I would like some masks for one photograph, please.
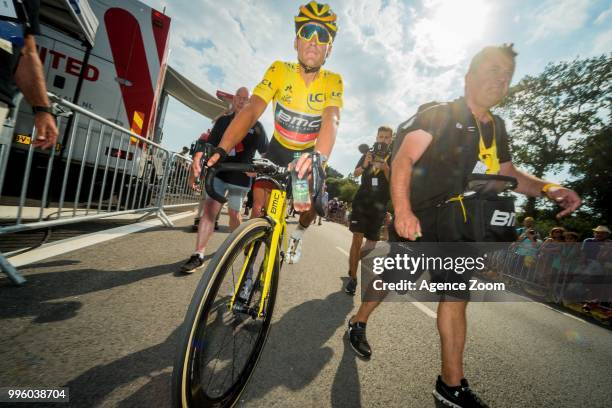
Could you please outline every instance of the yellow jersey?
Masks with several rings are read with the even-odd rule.
[[[300,68],[299,64],[279,61],[275,61],[267,70],[262,81],[254,88],[253,93],[268,103],[272,100],[274,104],[274,137],[284,147],[291,150],[302,150],[313,147],[320,131],[323,111],[328,107],[336,107],[341,108],[343,104],[343,85],[341,75],[322,69],[318,72],[314,80],[310,85],[306,86],[299,72]]]

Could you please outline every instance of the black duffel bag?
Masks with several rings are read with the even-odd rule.
[[[465,193],[452,198],[437,206],[436,215],[436,225],[438,240],[442,242],[511,242],[516,240],[515,215],[514,197],[504,193],[517,187],[516,178],[495,175],[474,174],[469,176]]]

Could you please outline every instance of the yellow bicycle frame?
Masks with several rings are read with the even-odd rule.
[[[286,252],[287,240],[284,234],[286,230],[286,223],[285,216],[287,203],[285,191],[278,189],[273,189],[270,194],[266,214],[267,217],[272,220],[273,226],[272,234],[265,253],[263,264],[265,269],[260,277],[263,289],[258,311],[258,318],[262,317],[265,304],[268,298],[272,279],[272,275],[280,243]],[[228,306],[231,309],[246,278],[247,267],[253,254],[254,243],[249,246],[248,252],[241,269],[240,275],[231,300]],[[281,243],[281,237],[285,238]]]

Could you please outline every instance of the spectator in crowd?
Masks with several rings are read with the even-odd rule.
[[[603,246],[610,243],[609,237],[610,235],[610,230],[605,225],[600,225],[593,229],[593,237],[585,239],[582,244],[582,252],[584,256],[586,266],[584,272],[584,276],[596,277],[604,274],[604,270],[598,258],[601,250]]]
[[[532,268],[535,264],[539,249],[542,242],[538,237],[537,232],[533,229],[529,229],[523,234],[521,234],[523,240],[519,240],[518,246],[516,248],[516,254],[519,255],[520,259],[518,266],[521,268],[523,267]]]
[[[55,146],[58,135],[58,131],[50,102],[48,96],[42,66],[36,46],[34,35],[40,35],[39,14],[40,0],[22,0],[22,7],[15,7],[14,1],[10,0],[4,4],[0,18],[0,91],[0,130],[13,107],[13,99],[20,89],[34,113],[34,123],[36,130],[36,135],[32,146],[46,149]]]
[[[582,248],[585,258],[587,262],[596,260],[599,252],[602,246],[605,242],[609,242],[610,230],[606,226],[600,225],[593,229],[593,238],[587,238],[583,241]]]
[[[332,222],[335,221],[336,214],[339,208],[339,204],[338,199],[339,198],[335,197],[333,199],[329,201],[327,215],[327,219]]]
[[[213,186],[216,192],[227,196],[228,210],[230,221],[230,230],[232,231],[240,225],[241,221],[240,213],[244,197],[251,187],[252,182],[250,176],[244,173],[228,171],[219,173],[214,179]],[[180,269],[185,273],[191,273],[203,265],[204,253],[207,244],[213,232],[213,224],[222,207],[221,203],[209,197],[204,204],[203,220],[199,224],[195,252]],[[228,153],[227,162],[248,163],[253,159],[256,151],[263,153],[267,150],[267,138],[262,125],[257,121],[249,130],[246,137]],[[249,93],[246,88],[242,87],[237,90],[232,103],[233,110],[231,114],[221,117],[216,121],[207,142],[215,146],[219,143],[224,133],[238,112],[242,110],[249,100]],[[194,189],[200,188],[195,184],[195,178],[200,176],[202,151],[195,154],[192,166],[191,183]]]
[[[560,267],[565,271],[566,271],[570,274],[574,274],[578,266],[578,265],[582,263],[582,255],[581,248],[578,241],[579,237],[578,233],[569,231],[564,232],[564,239],[565,243],[562,247],[561,254],[561,263]]]
[[[329,199],[329,194],[326,186],[324,186],[324,190],[323,203],[327,203]],[[322,216],[319,215],[317,225],[322,225]],[[326,213],[324,216],[326,217]],[[327,208],[326,209],[327,211]]]
[[[523,242],[526,237],[526,232],[531,229],[535,231],[536,237],[537,240],[541,240],[541,236],[540,235],[535,228],[535,221],[533,217],[525,217],[523,221],[523,226],[517,228],[518,242]]]
[[[548,236],[544,241],[540,248],[540,254],[542,261],[540,264],[540,268],[537,273],[539,278],[538,280],[547,287],[549,287],[558,275],[560,267],[561,257],[561,253],[564,242],[564,233],[567,231],[562,227],[553,227],[550,231]]]

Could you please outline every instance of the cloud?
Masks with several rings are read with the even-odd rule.
[[[593,21],[595,25],[600,25],[604,23],[611,17],[612,17],[612,6],[606,10],[599,14],[597,18]]]
[[[597,35],[593,41],[593,45],[592,54],[597,55],[610,53],[612,50],[612,30],[608,30]]]
[[[536,17],[528,18],[525,10],[516,8],[509,17],[502,15],[504,5],[482,0],[417,0],[410,2],[402,0],[335,0],[330,3],[339,17],[339,32],[330,57],[325,67],[344,76],[345,98],[337,140],[330,164],[345,174],[353,169],[359,157],[358,143],[372,143],[377,128],[383,124],[395,127],[414,113],[419,105],[433,100],[445,101],[463,94],[463,77],[470,56],[483,46],[497,39],[493,34],[499,18],[521,16],[520,25],[536,27],[531,34],[535,39],[576,29],[584,24],[591,0],[562,0],[556,3],[549,1],[537,8]],[[222,2],[215,0],[172,1],[144,0],[160,11],[166,4],[166,12],[172,19],[170,65],[212,94],[218,89],[232,92],[240,86],[254,87],[273,60],[296,60],[293,45],[293,17],[302,1],[226,0]],[[187,145],[209,126],[209,121],[175,102],[170,104],[166,117],[164,144],[177,148]],[[260,119],[270,137],[273,127],[271,108]],[[602,47],[610,43],[602,37]],[[525,6],[531,11],[533,7],[528,1]]]
[[[528,43],[532,43],[553,36],[565,36],[583,27],[589,18],[588,11],[593,2],[592,0],[548,0],[533,10],[533,16],[530,22],[533,28]]]

